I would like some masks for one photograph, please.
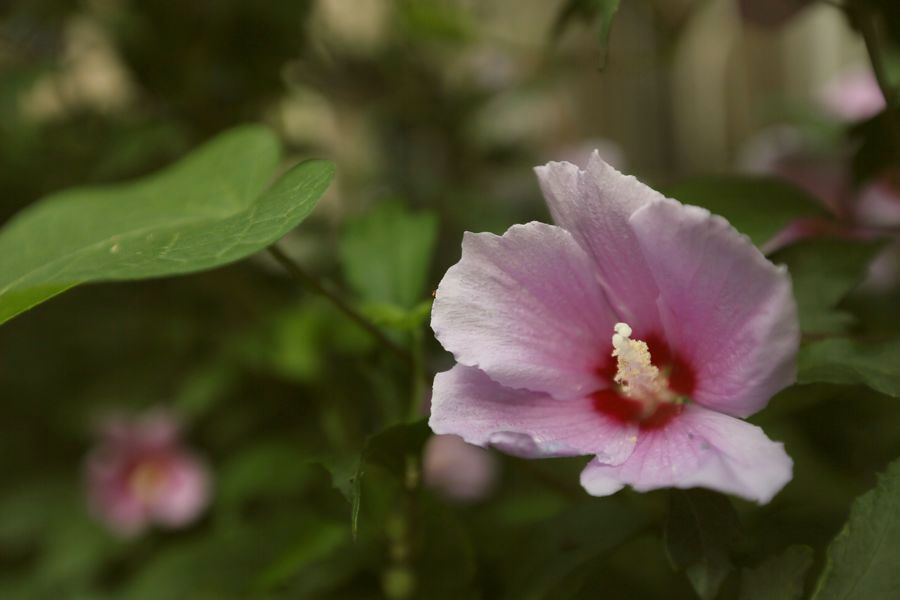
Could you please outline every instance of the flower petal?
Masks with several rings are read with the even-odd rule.
[[[628,322],[638,337],[660,332],[661,328],[655,301],[658,295],[657,287],[632,230],[628,224],[629,217],[641,207],[664,197],[633,177],[624,175],[602,160],[596,151],[592,154],[585,171],[568,162],[552,162],[535,169],[554,221],[560,226],[571,232],[578,242],[594,259],[608,298],[622,321]]]
[[[210,492],[209,476],[204,465],[195,457],[182,450],[178,450],[167,466],[167,484],[154,500],[151,507],[154,519],[164,526],[177,528],[185,525],[196,519],[208,504]]]
[[[457,365],[450,370],[436,375],[429,424],[435,433],[460,435],[466,442],[481,446],[493,446],[509,454],[528,458],[598,454],[605,462],[616,464],[626,459],[632,451],[636,439],[637,427],[614,422],[595,410],[591,398],[558,400],[545,394],[502,387],[478,369]]]
[[[695,370],[696,388],[692,396],[696,402],[731,415],[743,417],[761,410],[774,394],[795,380],[795,357],[799,342],[799,329],[790,278],[784,267],[776,267],[726,221],[704,209],[665,200],[644,206],[632,216],[631,223],[660,291],[659,306],[669,344]]]
[[[581,484],[590,494],[600,496],[608,495],[628,485],[641,492],[667,487],[684,488],[703,487],[738,496],[762,504],[768,503],[791,479],[793,462],[784,450],[783,444],[770,440],[760,428],[741,420],[694,405],[688,405],[682,414],[664,428],[642,431],[633,453],[623,464],[609,465],[600,459],[593,460],[582,472]]]
[[[461,260],[448,270],[438,288],[432,314],[432,327],[438,340],[460,363],[479,368],[503,385],[545,392],[564,398],[587,394],[606,385],[595,371],[605,360],[615,318],[605,299],[592,262],[567,231],[554,226],[540,223],[512,226],[502,237],[485,233],[464,235]]]

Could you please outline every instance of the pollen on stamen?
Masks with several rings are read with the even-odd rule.
[[[669,400],[670,393],[664,377],[652,362],[648,346],[643,340],[631,340],[632,329],[627,323],[617,323],[614,328],[615,332],[612,337],[613,350],[611,355],[617,359],[617,371],[614,379],[615,383],[619,384],[623,393],[630,397],[644,401],[654,405],[659,402]]]

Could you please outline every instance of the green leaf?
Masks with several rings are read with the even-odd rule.
[[[345,524],[337,524],[324,521],[312,522],[302,533],[299,539],[258,577],[255,587],[259,590],[271,590],[284,584],[297,575],[304,568],[316,561],[328,556],[349,541],[349,534]]]
[[[826,565],[817,585],[813,598],[819,600],[862,598],[896,598],[900,588],[900,484],[900,460],[895,460],[881,476],[875,489],[858,498],[852,506],[849,519],[842,530],[828,548]]]
[[[648,517],[631,509],[619,499],[606,498],[601,500],[592,499],[580,503],[541,524],[516,548],[508,552],[518,566],[509,573],[511,583],[506,597],[510,599],[523,600],[564,597],[560,592],[572,580],[582,575],[584,569],[619,545],[632,538],[646,526]]]
[[[827,214],[815,199],[802,190],[778,179],[748,176],[705,176],[686,180],[664,188],[665,194],[684,203],[703,207],[725,218],[739,231],[749,236],[755,245],[762,246],[790,223],[800,218],[823,217]]]
[[[380,205],[370,212],[348,223],[343,233],[340,246],[341,256],[346,279],[356,294],[367,303],[390,304],[409,309],[423,301],[424,290],[436,240],[438,221],[432,213],[413,213],[406,211],[402,205],[396,202],[389,202]]]
[[[801,598],[806,574],[813,562],[813,550],[806,546],[791,546],[781,554],[771,557],[754,569],[743,569],[741,587],[740,600],[795,600]]]
[[[431,433],[424,419],[415,423],[394,425],[369,438],[360,457],[358,468],[353,481],[351,528],[355,539],[358,531],[358,522],[361,499],[361,481],[370,465],[377,465],[384,469],[396,479],[405,483],[410,476],[410,466],[417,466],[424,445]],[[413,473],[419,473],[415,469]]]
[[[810,344],[802,348],[798,360],[798,382],[803,384],[814,383],[830,383],[848,385],[866,385],[873,389],[890,396],[900,397],[900,340],[876,343],[868,342],[858,342],[842,338],[826,340]]]
[[[815,334],[844,332],[853,322],[852,315],[844,311],[839,311],[834,308],[862,279],[870,262],[882,247],[881,243],[861,242],[837,239],[817,239],[800,242],[778,252],[771,257],[774,262],[787,264],[792,277],[795,297],[797,301],[801,331]]]
[[[273,370],[281,376],[299,381],[309,382],[322,375],[335,354],[361,354],[372,346],[372,338],[354,322],[347,318],[321,299],[314,298],[290,307],[272,316],[271,322],[266,325],[254,341],[256,356],[247,356],[252,360],[263,361],[265,367]]]
[[[218,529],[206,535],[186,537],[179,542],[173,541],[159,546],[153,554],[142,557],[139,570],[126,581],[114,597],[135,600],[163,598],[237,598],[260,597],[258,587],[282,585],[292,578],[302,576],[304,571],[314,577],[317,570],[328,565],[326,561],[348,538],[346,525],[321,514],[310,512],[300,505],[292,514],[265,514],[251,524],[239,524],[235,527]]]
[[[241,259],[273,243],[302,221],[312,210],[333,177],[333,165],[324,161],[307,161],[289,170],[263,193],[264,186],[271,178],[280,158],[277,139],[265,128],[245,126],[226,132],[167,169],[134,182],[95,188],[74,189],[51,195],[26,209],[0,230],[0,319],[1,323],[75,285],[92,281],[126,280],[175,275],[213,268]]]
[[[311,474],[308,465],[312,463],[296,445],[286,441],[272,439],[254,445],[236,454],[220,468],[217,483],[216,506],[217,511],[227,518],[237,516],[244,503],[266,496],[273,497],[288,497],[292,494],[296,494],[308,484]]]
[[[670,494],[670,505],[664,533],[666,551],[673,566],[678,569],[684,569],[698,595],[704,599],[714,598],[725,579],[733,568],[730,558],[730,549],[740,533],[739,520],[728,498],[720,494],[704,490],[672,490]]]

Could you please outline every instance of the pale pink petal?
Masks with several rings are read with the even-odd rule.
[[[585,170],[567,162],[552,162],[535,169],[542,189],[555,222],[570,232],[593,258],[600,273],[605,292],[620,319],[629,323],[637,336],[659,333],[660,325],[655,301],[658,294],[656,286],[628,220],[637,209],[662,198],[660,194],[632,177],[623,175],[600,158],[599,153],[593,152]]]
[[[615,319],[604,298],[592,262],[568,232],[558,227],[540,223],[512,226],[503,236],[465,233],[461,260],[448,270],[438,288],[432,314],[432,327],[438,340],[462,364],[480,368],[503,385],[540,391],[563,397],[589,393],[605,385],[595,372],[604,361]]]
[[[780,443],[771,441],[760,428],[741,420],[694,405],[688,405],[681,414],[665,427],[641,432],[633,454],[623,463],[615,466],[606,464],[600,459],[592,461],[582,472],[581,483],[590,494],[600,496],[608,495],[628,485],[640,492],[669,487],[684,488],[701,487],[735,495],[761,504],[767,503],[791,480],[793,463]]]
[[[124,414],[113,414],[107,415],[100,421],[99,432],[106,442],[132,448],[140,447],[148,449],[165,447],[174,443],[178,440],[180,433],[180,424],[177,418],[170,412],[162,408],[154,408],[144,413],[139,417],[134,417]]]
[[[203,464],[180,445],[179,434],[180,424],[174,416],[161,410],[154,410],[137,417],[120,416],[108,418],[100,431],[100,444],[88,455],[85,466],[85,478],[88,501],[92,513],[115,533],[127,537],[138,534],[152,523],[173,527],[184,525],[196,518],[207,505],[209,497],[209,478]]]
[[[173,527],[183,526],[196,519],[207,506],[209,499],[209,478],[203,464],[196,458],[179,449],[167,462],[166,483],[154,498],[150,508],[155,521],[164,526]]]
[[[871,68],[861,66],[850,69],[842,73],[830,81],[823,90],[821,96],[821,104],[831,115],[843,121],[853,122],[868,119],[881,112],[886,106],[884,95]]]
[[[541,393],[504,388],[478,369],[457,365],[450,370],[435,376],[430,425],[434,433],[458,435],[471,444],[496,447],[509,454],[528,458],[598,454],[606,462],[615,464],[624,460],[631,453],[636,437],[637,427],[615,422],[596,411],[590,398],[560,400]]]
[[[488,450],[465,442],[461,437],[454,435],[433,435],[426,443],[423,452],[422,468],[425,484],[448,498],[463,502],[471,502],[484,498],[495,484],[497,476],[497,460]]]
[[[728,222],[704,209],[665,200],[647,205],[632,216],[631,224],[660,290],[659,306],[669,344],[693,369],[697,385],[691,396],[697,403],[736,416],[747,416],[763,408],[773,394],[795,381],[794,361],[799,342],[799,331],[790,278],[785,268],[771,264],[750,241],[731,227]]]
[[[141,532],[147,524],[149,516],[144,504],[132,492],[128,485],[127,476],[131,458],[127,452],[123,452],[110,445],[96,449],[88,455],[85,465],[85,473],[87,500],[91,513],[117,534],[123,537],[131,537]]]

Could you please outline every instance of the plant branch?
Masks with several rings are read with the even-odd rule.
[[[414,359],[410,353],[390,339],[375,325],[334,292],[330,290],[289,257],[276,245],[272,245],[267,249],[273,257],[288,273],[303,285],[313,290],[331,302],[341,312],[365,330],[382,345],[403,361],[409,365],[414,365]]]

